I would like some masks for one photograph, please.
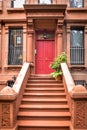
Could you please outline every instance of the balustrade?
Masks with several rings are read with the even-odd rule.
[[[24,90],[25,87],[29,76],[30,70],[30,64],[28,63],[24,63],[24,64],[14,84],[12,88],[8,86],[7,86],[3,89],[0,91],[0,129],[7,130],[17,130],[17,115],[20,103],[21,103],[21,100]]]
[[[70,108],[71,114],[71,129],[76,130],[74,129],[78,130],[77,129],[79,130],[81,129],[83,130],[87,129],[87,90],[84,86],[80,85],[75,85],[75,84],[70,73],[67,65],[65,64],[67,63],[61,63],[61,67],[63,72],[63,81],[67,95],[68,100]]]

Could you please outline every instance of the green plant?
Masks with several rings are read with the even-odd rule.
[[[67,62],[67,57],[65,52],[62,52],[57,58],[56,57],[54,61],[50,63],[50,68],[54,70],[55,71],[51,73],[51,76],[55,77],[53,78],[57,78],[57,77],[62,75],[61,67],[61,63],[66,62]]]

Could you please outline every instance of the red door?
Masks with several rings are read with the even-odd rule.
[[[37,41],[36,42],[36,50],[35,65],[35,73],[38,74],[48,74],[52,72],[53,71],[49,68],[50,62],[52,62],[55,56],[55,44],[54,40],[39,40]]]

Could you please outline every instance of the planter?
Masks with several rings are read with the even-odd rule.
[[[59,76],[54,79],[57,81],[62,80],[62,76]]]

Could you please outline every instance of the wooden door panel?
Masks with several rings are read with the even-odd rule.
[[[37,41],[36,44],[36,54],[35,63],[36,71],[35,69],[37,75],[38,74],[48,74],[52,72],[52,71],[49,67],[50,64],[53,60],[55,56],[55,42],[50,40],[50,41],[43,40],[41,41]]]
[[[49,68],[50,63],[52,62],[55,56],[55,48],[54,41],[47,41],[45,47],[46,51],[45,49],[45,53],[46,61],[45,59],[46,72],[48,74],[52,72],[52,69]]]

